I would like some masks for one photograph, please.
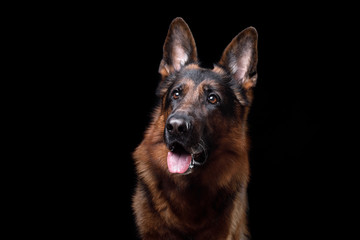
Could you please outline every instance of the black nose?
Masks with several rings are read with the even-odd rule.
[[[172,135],[182,135],[189,132],[191,125],[190,121],[184,117],[178,116],[173,116],[168,119],[166,126],[167,131]]]

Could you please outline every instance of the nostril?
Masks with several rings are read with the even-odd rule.
[[[186,130],[184,125],[179,125],[178,128],[178,132],[180,133],[184,133]]]
[[[172,124],[168,123],[166,127],[169,132],[170,132],[174,129],[173,128]]]

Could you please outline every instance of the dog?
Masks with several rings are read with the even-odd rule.
[[[211,69],[200,67],[198,59],[195,41],[187,23],[181,18],[175,18],[170,25],[163,48],[163,57],[160,63],[159,71],[161,78],[156,92],[159,102],[153,113],[151,122],[144,135],[144,139],[133,153],[138,180],[133,198],[132,206],[139,234],[142,239],[249,239],[250,235],[247,226],[247,188],[249,180],[249,138],[247,132],[247,118],[253,98],[253,90],[257,80],[257,47],[258,35],[256,29],[252,27],[247,28],[238,34],[225,49],[219,62]]]

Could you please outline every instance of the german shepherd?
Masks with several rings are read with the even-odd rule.
[[[247,187],[249,179],[249,162],[248,155],[249,143],[247,133],[247,118],[253,97],[253,91],[257,78],[257,31],[252,27],[247,28],[238,34],[225,49],[219,62],[211,69],[199,67],[195,42],[189,27],[182,18],[175,18],[171,24],[163,48],[163,58],[158,69],[162,77],[156,92],[160,102],[153,112],[153,117],[142,142],[133,153],[138,179],[132,205],[139,233],[142,239],[249,239],[249,232],[247,228]]]

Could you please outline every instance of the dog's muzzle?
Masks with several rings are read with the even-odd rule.
[[[174,114],[170,115],[166,123],[165,130],[165,139],[168,149],[170,150],[167,157],[168,170],[172,173],[188,174],[191,173],[193,168],[204,164],[207,158],[207,154],[206,147],[204,143],[200,144],[196,135],[194,131],[192,118],[189,116],[181,114]]]

